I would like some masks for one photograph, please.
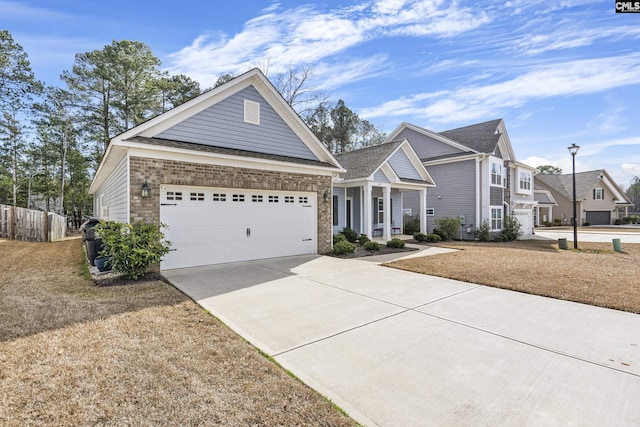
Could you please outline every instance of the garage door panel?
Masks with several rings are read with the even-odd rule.
[[[162,222],[168,225],[165,235],[172,244],[172,250],[160,265],[162,269],[240,261],[273,257],[315,253],[317,244],[316,201],[315,193],[266,191],[211,188],[193,188],[174,186],[162,186],[160,217]],[[182,195],[182,200],[174,200],[177,193]]]
[[[592,225],[610,225],[611,221],[611,211],[586,211],[586,222],[588,222]]]

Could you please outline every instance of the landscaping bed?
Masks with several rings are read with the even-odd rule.
[[[324,255],[340,258],[356,258],[372,256],[403,252],[409,252],[418,250],[419,249],[410,247],[398,248],[387,248],[383,242],[379,250],[367,250],[362,246],[358,244],[355,245],[356,247],[353,253],[342,254],[338,255],[331,252]]]

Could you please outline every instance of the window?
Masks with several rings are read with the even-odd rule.
[[[235,202],[244,202],[245,200],[245,195],[243,194],[233,194],[232,197],[232,201]]]
[[[426,211],[426,215],[429,216],[434,216],[435,214],[435,209],[433,208],[427,208]]]
[[[252,202],[256,202],[260,203],[263,202],[263,196],[261,195],[252,195]]]
[[[295,196],[285,196],[284,201],[286,203],[294,203],[295,198],[293,197]]]
[[[269,195],[268,198],[269,203],[278,203],[279,201],[279,196],[275,195],[277,196]]]
[[[200,193],[192,192],[190,194],[190,200],[193,201],[204,201],[204,193]]]
[[[593,191],[593,199],[596,200],[604,200],[604,189],[602,188],[594,188]]]
[[[492,208],[491,211],[491,224],[492,230],[501,230],[502,228],[502,209],[500,208]]]
[[[308,203],[308,197],[306,196],[299,196],[299,203]]]
[[[498,163],[495,162],[491,162],[491,185],[503,186],[503,178],[502,165]]]
[[[334,195],[332,199],[332,205],[333,225],[338,227],[339,223],[338,212],[338,196]],[[302,199],[302,197],[299,198]]]
[[[384,199],[382,198],[377,198],[377,205],[376,203],[377,211],[377,223],[379,224],[383,224],[384,222]]]
[[[412,209],[410,208],[405,208],[401,211],[403,212],[403,216],[411,216],[412,214]]]
[[[213,193],[213,201],[218,201],[222,202],[226,201],[226,194],[222,193]]]
[[[182,200],[182,192],[177,192],[167,191],[166,195],[166,199],[169,200],[175,200],[179,201]]]
[[[531,192],[531,184],[532,176],[530,172],[526,171],[520,171],[519,174],[519,189],[524,191]]]

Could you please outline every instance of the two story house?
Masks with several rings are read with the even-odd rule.
[[[495,234],[503,230],[505,217],[513,215],[520,221],[523,239],[533,234],[534,209],[537,203],[534,199],[534,168],[517,161],[503,119],[497,119],[438,133],[409,123],[402,123],[389,135],[388,140],[407,139],[437,185],[426,197],[427,232],[431,232],[436,225],[436,219],[444,217],[460,217],[462,224],[459,239],[475,239],[474,231],[486,221]],[[413,214],[420,209],[420,195],[414,192],[404,194],[404,208]]]

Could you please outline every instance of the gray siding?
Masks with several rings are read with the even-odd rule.
[[[457,154],[461,152],[461,150],[410,129],[403,129],[395,139],[407,139],[420,159],[430,158],[440,156],[452,154]]]
[[[242,150],[314,160],[319,160],[264,99],[252,85],[167,130],[155,136],[159,138]],[[244,123],[244,99],[260,103],[260,125]]]
[[[389,159],[389,164],[400,178],[416,179],[420,180],[422,177],[415,168],[406,154],[401,148]]]
[[[102,209],[94,209],[94,216],[100,219],[120,221],[121,222],[129,222],[128,211],[128,177],[127,158],[125,155],[120,161],[113,171],[96,192],[94,195],[94,207]],[[97,202],[102,199],[102,206]]]
[[[332,213],[332,225],[334,234],[341,232],[345,228],[346,224],[345,217],[346,206],[345,197],[345,189],[338,187],[334,187],[333,192],[333,196],[337,196],[338,200],[337,208],[338,210],[338,225],[333,225],[333,210]],[[336,209],[335,205],[332,205],[332,209]],[[333,197],[332,202],[333,204]]]
[[[490,205],[493,206],[503,206],[504,199],[503,196],[503,189],[498,187],[490,187]]]
[[[402,200],[401,202],[402,197],[400,192],[393,192],[393,190],[391,194],[392,216],[392,227],[401,227],[402,223]]]
[[[419,191],[408,191],[403,193],[403,209],[411,209],[412,211],[411,215],[414,217],[419,216],[420,208]],[[435,191],[434,189],[429,191]]]
[[[361,191],[360,187],[352,187],[347,189],[347,197],[352,197],[352,207],[353,221],[352,225],[353,230],[359,233],[362,233],[361,218],[361,200]]]
[[[465,215],[465,225],[463,229],[463,239],[474,239],[473,232],[477,226],[476,221],[476,180],[475,159],[458,162],[438,165],[428,166],[429,173],[439,185],[427,192],[427,207],[434,209],[436,215],[427,217],[427,230],[431,233],[435,225],[435,220],[444,217],[457,217],[461,215]],[[471,233],[466,233],[466,227],[471,227]]]
[[[383,171],[379,169],[374,175],[374,181],[382,183],[387,183],[391,182],[389,180],[383,172]]]

